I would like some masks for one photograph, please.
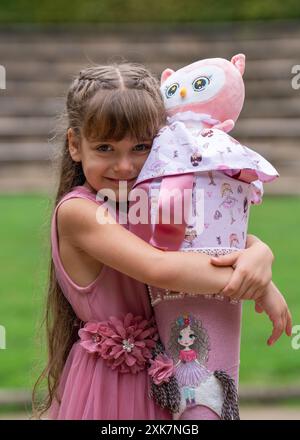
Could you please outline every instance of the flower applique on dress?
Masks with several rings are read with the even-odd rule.
[[[121,373],[130,373],[135,374],[145,369],[152,357],[152,351],[155,347],[158,336],[157,330],[154,319],[147,320],[140,316],[134,317],[130,312],[122,319],[111,316],[109,320],[101,322],[87,322],[79,331],[79,335],[81,340],[80,345],[90,353],[102,357],[110,368]]]

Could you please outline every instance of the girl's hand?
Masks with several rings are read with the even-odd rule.
[[[272,265],[274,258],[272,251],[267,245],[255,237],[253,236],[247,236],[247,248],[232,253],[227,255],[211,258],[211,263],[216,266],[231,266],[235,269],[229,282],[220,293],[235,299],[248,299],[256,300],[263,296],[272,278]]]
[[[292,336],[292,318],[286,302],[283,296],[272,281],[267,287],[265,294],[263,297],[256,301],[255,305],[255,309],[257,313],[265,312],[269,317],[273,324],[273,329],[272,333],[270,337],[267,341],[267,344],[271,346],[273,344],[278,340],[284,331],[286,332],[287,336]]]

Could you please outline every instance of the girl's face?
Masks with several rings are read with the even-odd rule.
[[[69,149],[73,160],[82,162],[83,171],[86,178],[86,186],[89,186],[97,192],[104,189],[110,189],[114,191],[117,201],[119,198],[119,182],[123,181],[122,185],[126,185],[129,193],[140,172],[146,160],[151,149],[152,140],[136,140],[129,138],[125,138],[120,141],[109,140],[105,141],[92,142],[82,137],[80,145],[77,148],[71,128],[68,132],[69,144]]]
[[[186,327],[180,331],[178,339],[178,343],[183,346],[186,347],[192,346],[194,342],[196,337],[194,333],[191,329],[190,326],[188,326]]]

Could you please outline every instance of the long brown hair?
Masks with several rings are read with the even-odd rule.
[[[126,136],[136,139],[153,139],[159,130],[166,122],[166,114],[159,88],[159,82],[145,67],[134,63],[122,63],[118,64],[91,66],[81,71],[71,84],[66,99],[66,124],[62,151],[59,163],[59,181],[52,212],[64,195],[71,191],[74,186],[83,185],[85,181],[83,170],[80,162],[76,162],[70,157],[66,132],[67,128],[72,128],[80,143],[81,135],[90,140],[99,139],[104,140],[108,139],[121,140]],[[59,382],[63,368],[73,343],[78,339],[77,317],[71,306],[65,297],[57,280],[53,260],[50,260],[48,290],[43,325],[45,326],[48,356],[47,364],[34,385],[32,398],[33,404],[33,415],[38,418],[50,408],[54,398],[60,403],[60,398],[58,390]],[[38,398],[39,387],[46,382],[47,389],[46,394],[42,400]]]

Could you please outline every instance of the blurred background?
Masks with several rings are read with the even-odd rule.
[[[247,1],[217,0],[206,2],[195,0],[156,0],[146,1],[136,0],[68,1],[64,0],[26,1],[0,0],[0,63],[6,70],[6,88],[0,87],[0,299],[0,418],[26,418],[30,413],[30,391],[44,363],[44,345],[39,328],[46,291],[49,257],[49,223],[56,186],[56,171],[53,162],[58,147],[53,140],[60,113],[64,107],[64,97],[69,83],[80,69],[92,63],[105,63],[124,59],[145,64],[157,77],[167,66],[175,70],[201,58],[214,57],[230,58],[241,51],[246,55],[245,85],[246,89],[245,105],[232,135],[267,158],[279,171],[280,179],[266,186],[263,205],[252,208],[249,231],[270,245],[276,257],[273,268],[273,279],[287,299],[293,318],[293,326],[300,325],[300,299],[297,273],[299,269],[300,187],[300,4],[298,0],[257,0]],[[256,314],[252,303],[247,301],[244,305],[241,353],[240,388],[243,418],[300,418],[300,345],[285,335],[271,348],[266,343],[272,327],[266,316]]]

